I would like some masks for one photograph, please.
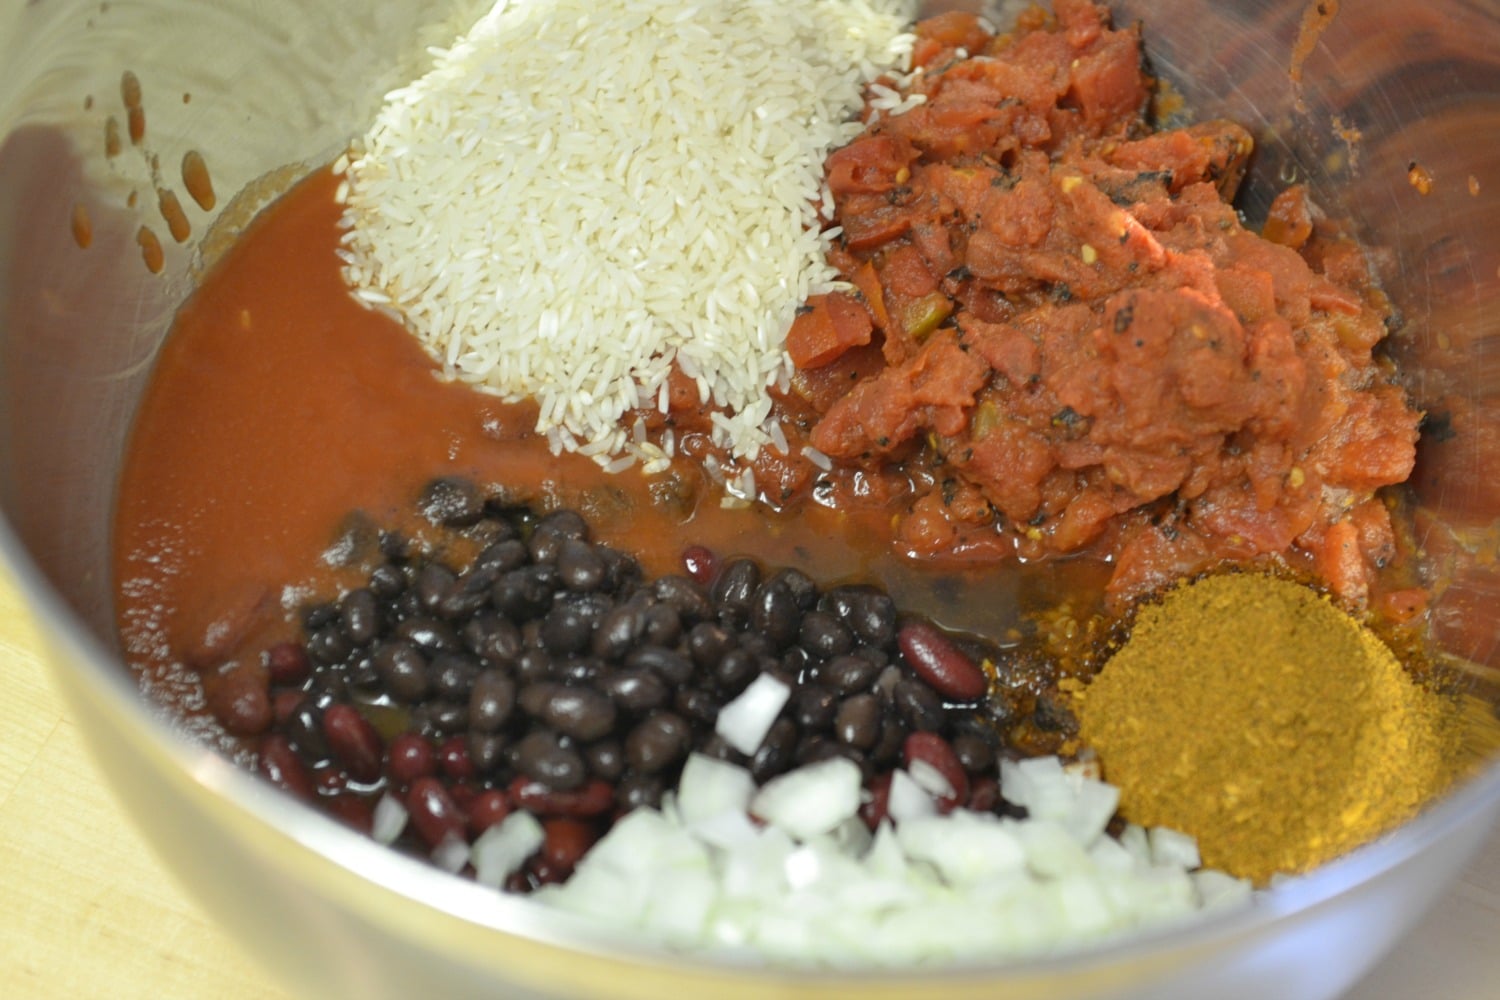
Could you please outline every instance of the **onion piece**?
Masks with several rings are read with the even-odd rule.
[[[445,871],[455,874],[461,871],[469,862],[471,854],[470,846],[461,835],[450,832],[432,849],[430,857],[434,864]]]
[[[829,832],[842,822],[856,815],[861,801],[862,773],[857,765],[844,757],[833,757],[778,776],[762,787],[752,800],[751,811],[753,815],[800,840]]]
[[[1184,833],[1165,827],[1153,827],[1146,832],[1153,865],[1179,867],[1190,871],[1201,867],[1201,858],[1195,839]]]
[[[476,872],[476,882],[498,888],[540,848],[544,840],[544,831],[540,822],[528,812],[516,811],[508,815],[501,822],[490,827],[477,837],[471,849],[471,856]]]
[[[715,723],[715,732],[733,747],[748,756],[756,752],[791,695],[789,686],[768,673],[762,673],[737,697],[720,710]]]
[[[373,811],[371,835],[378,842],[388,845],[393,843],[405,829],[409,816],[408,810],[398,797],[388,792],[378,800]]]
[[[676,797],[676,807],[682,824],[690,827],[728,813],[745,814],[756,791],[756,784],[750,772],[742,767],[694,752],[688,758],[679,780]]]
[[[901,823],[937,814],[937,807],[931,795],[905,769],[896,769],[892,774],[887,803],[887,813],[894,822]]]

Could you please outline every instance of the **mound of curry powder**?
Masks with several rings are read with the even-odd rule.
[[[1459,769],[1461,733],[1456,702],[1415,682],[1383,641],[1320,593],[1294,582],[1250,572],[1211,576],[1179,587],[1140,611],[1127,640],[1077,698],[1081,741],[1098,752],[1105,779],[1119,787],[1121,816],[1140,825],[1177,828],[1197,838],[1204,864],[1263,884],[1275,873],[1302,873],[1399,825],[1451,784]]]

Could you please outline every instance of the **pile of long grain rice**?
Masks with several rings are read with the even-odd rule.
[[[909,0],[501,0],[465,35],[435,56],[428,74],[389,95],[375,125],[335,167],[346,171],[343,257],[347,282],[362,302],[397,314],[453,376],[512,399],[534,397],[554,448],[581,451],[613,470],[662,454],[621,419],[633,407],[666,405],[666,378],[674,361],[716,409],[716,438],[740,458],[779,437],[769,425],[767,388],[788,376],[784,334],[803,299],[834,286],[818,212],[829,204],[821,170],[826,152],[856,136],[863,85],[910,59]]]

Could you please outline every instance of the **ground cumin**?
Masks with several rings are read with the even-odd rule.
[[[1120,812],[1134,823],[1175,827],[1197,837],[1204,863],[1262,883],[1277,872],[1302,872],[1378,836],[1407,818],[1452,781],[1461,731],[1449,700],[1416,684],[1379,638],[1313,590],[1282,579],[1247,573],[1212,576],[1178,588],[1141,611],[1127,641],[1078,698],[1082,742],[1098,751],[1106,778],[1121,789]]]

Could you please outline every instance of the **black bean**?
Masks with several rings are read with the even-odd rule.
[[[369,579],[369,588],[374,595],[383,600],[390,600],[402,592],[406,586],[406,579],[399,568],[388,563],[382,563],[373,570]]]
[[[612,660],[620,659],[635,645],[645,627],[645,611],[638,602],[631,601],[617,606],[604,614],[592,638],[592,649],[595,655]]]
[[[339,613],[338,607],[331,603],[320,603],[304,609],[302,616],[302,622],[304,631],[310,634],[337,620]]]
[[[554,658],[552,674],[554,679],[570,684],[596,686],[607,671],[607,666],[597,657],[587,655]]]
[[[413,703],[425,697],[429,690],[426,659],[413,643],[398,640],[381,644],[376,650],[372,658],[386,691],[398,702]]]
[[[467,737],[467,747],[470,759],[480,775],[488,775],[494,772],[501,764],[505,757],[506,741],[504,737],[498,734],[471,730]]]
[[[798,644],[814,656],[826,660],[848,652],[855,646],[852,634],[834,615],[816,609],[804,615],[798,637]]]
[[[879,701],[873,694],[863,693],[851,696],[840,703],[834,723],[834,735],[840,742],[860,750],[867,750],[875,744],[880,734],[881,724],[881,710]]]
[[[711,670],[710,674],[718,691],[726,698],[731,698],[741,692],[760,672],[760,660],[754,653],[744,648],[736,648],[726,653]]]
[[[587,540],[589,536],[589,528],[582,516],[576,511],[568,509],[560,509],[542,516],[537,520],[534,530],[534,534],[551,534],[563,539]]]
[[[658,578],[652,586],[652,591],[659,601],[668,605],[678,612],[684,624],[689,626],[713,618],[713,607],[707,595],[697,582],[685,575],[675,574]]]
[[[389,619],[397,621],[401,621],[420,615],[422,611],[416,594],[409,584],[405,589],[386,605],[389,612]]]
[[[624,771],[625,763],[623,745],[616,739],[603,739],[584,747],[584,758],[590,773],[603,780],[613,782],[618,780]]]
[[[657,712],[633,727],[625,739],[625,756],[630,766],[640,774],[654,774],[676,763],[686,755],[691,735],[691,728],[688,722],[680,716],[670,712]]]
[[[673,703],[676,710],[693,721],[705,726],[712,726],[716,720],[722,704],[721,700],[711,693],[701,688],[690,686],[684,686],[677,689],[674,696]]]
[[[543,650],[536,648],[527,648],[517,658],[514,671],[517,684],[528,684],[540,682],[551,677],[553,662],[551,657]]]
[[[775,721],[752,756],[750,770],[757,783],[763,783],[787,770],[793,762],[799,735],[796,724],[789,718],[782,717]]]
[[[654,672],[670,685],[679,685],[685,683],[693,674],[693,663],[689,658],[674,650],[658,646],[640,646],[628,655],[625,662],[626,668],[644,669]]]
[[[643,713],[665,704],[671,692],[659,675],[649,670],[637,667],[620,670],[605,678],[602,686],[618,707],[628,712]]]
[[[285,723],[285,735],[307,764],[317,764],[329,758],[329,749],[322,727],[322,712],[312,698],[303,698],[298,702]]]
[[[710,590],[710,597],[720,621],[736,627],[742,626],[750,617],[753,595],[760,582],[760,568],[754,560],[741,557],[727,562],[719,571]]]
[[[330,622],[311,634],[306,643],[308,655],[315,664],[330,666],[342,663],[353,652],[353,645],[335,623]]]
[[[488,603],[493,585],[498,578],[498,572],[476,568],[460,576],[455,584],[443,598],[436,609],[439,614],[450,620],[469,618]]]
[[[428,683],[438,697],[451,701],[467,701],[480,668],[460,654],[444,652],[433,657],[428,668]]]
[[[554,686],[537,714],[542,721],[562,734],[584,742],[600,739],[614,730],[616,707],[607,695],[593,688],[561,686]]]
[[[794,749],[793,760],[797,766],[804,766],[840,755],[840,748],[836,740],[821,734],[805,734]]]
[[[554,655],[582,652],[590,647],[594,628],[601,616],[598,607],[591,602],[571,597],[557,600],[542,620],[540,635],[543,646]]]
[[[527,567],[502,573],[491,590],[491,601],[495,609],[514,622],[519,622],[536,616],[546,611],[551,604],[554,589],[549,575],[539,571],[541,567]]]
[[[517,694],[515,681],[508,675],[498,670],[490,669],[481,672],[474,681],[469,701],[468,727],[475,732],[486,733],[498,732],[508,720],[515,706]]]
[[[563,585],[574,592],[589,592],[597,589],[604,583],[606,576],[606,565],[592,545],[579,539],[565,538],[560,543],[557,555],[557,564],[559,577]]]
[[[951,739],[950,744],[956,756],[966,772],[972,775],[982,775],[994,768],[996,760],[994,749],[984,739],[973,733],[962,733]]]
[[[693,626],[689,631],[686,640],[686,650],[698,667],[708,669],[715,665],[732,647],[733,637],[729,630],[718,624],[709,622],[703,622]]]
[[[660,806],[664,789],[663,781],[656,774],[626,774],[616,789],[615,798],[617,806],[623,813],[639,808],[655,808]]]
[[[433,735],[450,736],[463,732],[468,726],[468,710],[465,704],[442,701],[429,701],[418,707],[426,710],[427,721]]]
[[[400,623],[396,629],[396,636],[410,642],[428,654],[439,652],[457,652],[462,648],[462,644],[451,626],[438,619],[421,616],[408,619]]]
[[[492,543],[483,550],[476,559],[475,565],[476,569],[484,569],[503,574],[524,565],[529,558],[526,544],[517,538],[510,537]]]
[[[643,572],[638,561],[628,554],[604,545],[596,545],[595,550],[605,566],[604,588],[613,592],[626,592],[636,589],[643,579]]]
[[[477,523],[484,513],[484,499],[476,485],[469,480],[456,477],[443,477],[432,481],[424,488],[418,502],[418,511],[431,522],[451,527],[464,527]]]
[[[662,646],[674,646],[682,635],[682,623],[680,615],[673,606],[663,603],[653,603],[644,609],[642,628],[640,637],[649,643]]]
[[[894,602],[887,594],[874,590],[860,590],[843,620],[857,638],[874,647],[881,648],[889,646],[895,639],[898,622],[897,608]]]
[[[934,690],[922,682],[909,678],[904,678],[895,685],[893,692],[893,702],[900,718],[912,729],[927,732],[936,732],[942,728],[944,721],[944,708],[941,696]]]
[[[797,637],[801,624],[802,612],[793,593],[784,583],[774,579],[762,585],[755,591],[751,617],[751,625],[765,635],[772,645],[779,649],[792,643]]]
[[[534,730],[515,744],[514,757],[516,768],[528,777],[540,782],[555,790],[566,791],[579,787],[587,777],[586,764],[575,749],[561,744],[556,733],[546,730]]]
[[[866,658],[852,654],[846,654],[833,658],[820,669],[819,675],[822,680],[843,695],[850,695],[866,691],[870,688],[878,675],[880,668]]]
[[[1033,721],[1037,728],[1045,732],[1067,732],[1076,730],[1078,724],[1070,708],[1058,697],[1049,692],[1044,692],[1037,695],[1033,716]]]
[[[909,729],[896,718],[887,715],[883,720],[879,737],[876,743],[869,751],[869,758],[875,765],[884,767],[894,765],[900,757]]]
[[[799,609],[805,611],[814,608],[819,598],[819,591],[813,580],[806,573],[794,568],[788,567],[778,570],[772,577],[772,581],[787,588],[796,602]]]
[[[488,666],[502,667],[513,664],[522,651],[520,632],[510,621],[496,614],[485,613],[474,616],[463,626],[461,637],[466,648]]]
[[[413,585],[422,610],[430,614],[437,613],[448,595],[456,586],[457,576],[454,571],[439,563],[427,562],[419,568]]]
[[[351,663],[346,670],[346,681],[349,686],[367,693],[373,693],[378,692],[382,685],[382,677],[371,656],[360,656],[357,660]]]
[[[380,625],[377,600],[375,594],[367,588],[357,588],[347,593],[340,602],[340,624],[346,636],[356,645],[365,645],[372,641],[378,633]]]
[[[712,732],[698,749],[697,752],[709,757],[741,765],[746,761],[745,755],[733,747],[721,736]]]
[[[390,530],[381,531],[379,542],[380,551],[385,558],[394,563],[405,562],[411,556],[411,546],[405,535],[398,531]]]
[[[832,725],[839,707],[839,700],[834,691],[820,684],[804,683],[796,688],[790,702],[791,716],[802,729],[810,731],[824,730]]]
[[[779,662],[779,670],[782,674],[794,678],[800,678],[816,667],[818,662],[813,656],[800,646],[793,646],[782,653]]]

